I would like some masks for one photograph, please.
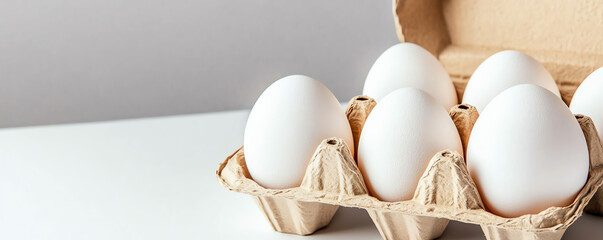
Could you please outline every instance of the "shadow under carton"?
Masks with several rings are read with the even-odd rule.
[[[384,239],[431,239],[439,237],[443,232],[449,220],[453,220],[481,225],[484,233],[488,239],[560,239],[566,229],[581,215],[583,210],[603,182],[603,147],[591,119],[581,115],[576,115],[587,141],[590,157],[590,170],[587,182],[571,205],[564,207],[551,207],[537,214],[529,214],[514,218],[503,218],[486,211],[476,187],[469,175],[462,155],[453,151],[445,150],[434,155],[420,180],[412,200],[395,202],[383,202],[369,195],[361,174],[354,159],[344,141],[338,138],[330,138],[323,141],[318,147],[308,165],[303,181],[299,187],[284,189],[266,189],[252,180],[246,168],[243,147],[238,150],[221,164],[216,172],[219,182],[229,190],[253,195],[276,231],[304,235],[309,234],[327,225],[331,220],[338,206],[354,207],[366,209]],[[365,96],[357,96],[351,100],[346,113],[353,131],[356,143],[366,118],[376,103],[373,99]],[[465,146],[474,123],[477,118],[477,112],[474,107],[467,105],[456,105],[450,112]]]

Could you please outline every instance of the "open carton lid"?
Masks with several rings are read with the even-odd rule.
[[[461,100],[467,82],[474,71],[487,57],[499,51],[511,49],[518,50],[530,55],[543,64],[558,84],[563,100],[568,104],[580,83],[592,72],[603,65],[603,4],[598,0],[575,1],[571,0],[545,0],[523,1],[519,0],[497,1],[462,0],[393,0],[393,11],[397,34],[401,42],[410,42],[419,44],[437,57],[451,76]]]

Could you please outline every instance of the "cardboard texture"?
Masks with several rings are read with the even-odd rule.
[[[569,104],[577,86],[591,73],[603,64],[603,34],[601,34],[601,24],[603,20],[603,5],[600,0],[585,0],[581,1],[563,0],[537,0],[531,1],[513,0],[501,1],[459,0],[393,0],[393,9],[396,31],[400,41],[417,43],[428,50],[437,57],[451,76],[460,100],[467,81],[479,64],[489,56],[499,51],[510,49],[520,50],[532,56],[544,65],[556,81],[559,87],[564,101]]]
[[[352,130],[354,140],[354,144],[355,152],[354,159],[357,159],[357,148],[361,131],[362,131],[366,119],[376,104],[375,100],[366,96],[356,96],[349,102],[354,105],[349,106],[346,111],[346,115]]]
[[[551,207],[537,214],[529,214],[514,218],[502,218],[486,211],[476,187],[468,173],[464,159],[456,152],[445,150],[435,154],[421,178],[412,200],[396,202],[383,202],[369,195],[361,174],[351,153],[343,140],[336,138],[326,139],[320,144],[309,163],[300,187],[284,189],[266,189],[251,179],[246,167],[243,148],[239,149],[221,164],[216,172],[219,182],[229,190],[257,196],[257,202],[276,231],[304,235],[314,232],[329,223],[338,206],[363,208],[367,210],[384,239],[432,239],[441,235],[449,219],[481,225],[487,239],[560,239],[564,232],[581,214],[584,208],[603,182],[603,147],[591,119],[581,115],[576,115],[577,120],[582,128],[588,145],[591,163],[588,181],[571,205],[564,207]],[[353,129],[364,123],[374,104],[373,100],[363,95],[352,99],[346,111]],[[450,114],[458,129],[462,139],[466,139],[477,117],[475,108],[465,105],[452,107]]]
[[[442,235],[449,221],[448,219],[431,217],[416,216],[393,212],[387,212],[376,210],[367,210],[369,214],[383,238],[387,240],[396,239],[434,239]]]
[[[254,199],[257,205],[267,218],[274,230],[279,232],[288,233],[292,233],[300,235],[307,235],[312,233],[319,229],[328,225],[337,210],[339,206],[319,203],[298,201],[267,196],[255,196]]]
[[[460,136],[463,147],[463,152],[464,150],[463,156],[465,156],[467,146],[472,129],[479,116],[477,109],[473,106],[466,104],[461,104],[455,106],[450,109],[449,114],[453,120],[458,131]]]
[[[437,57],[450,75],[455,85],[460,103],[466,85],[471,75],[481,62],[496,52],[511,49],[519,50],[532,56],[544,65],[554,78],[560,90],[562,98],[568,106],[576,89],[589,74],[603,65],[603,3],[599,0],[542,0],[526,1],[518,0],[496,1],[464,0],[393,0],[393,9],[396,31],[401,42],[411,42],[421,45]],[[588,212],[603,215],[603,188],[595,196],[587,208]]]

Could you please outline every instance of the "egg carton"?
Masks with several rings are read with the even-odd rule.
[[[220,183],[229,190],[252,195],[274,229],[279,232],[306,235],[328,225],[339,206],[365,208],[384,239],[432,239],[440,236],[450,220],[480,225],[487,239],[561,239],[564,232],[580,215],[597,190],[603,183],[603,147],[591,119],[581,115],[576,115],[587,141],[590,158],[590,167],[588,181],[572,203],[565,207],[551,207],[537,214],[529,214],[514,218],[506,218],[495,215],[486,210],[475,185],[468,172],[463,156],[455,151],[444,150],[434,155],[418,184],[413,199],[399,202],[385,202],[370,196],[354,157],[342,139],[336,138],[325,139],[317,148],[308,166],[300,186],[286,189],[268,189],[261,186],[252,179],[246,167],[244,152],[242,147],[220,164],[216,174]],[[357,96],[352,99],[346,111],[354,136],[356,147],[365,120],[376,103],[373,99],[365,96]],[[478,116],[476,109],[469,105],[462,104],[451,108],[450,114],[458,130],[465,147],[472,128]]]

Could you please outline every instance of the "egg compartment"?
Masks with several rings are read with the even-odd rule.
[[[317,148],[308,166],[300,187],[284,189],[267,189],[254,182],[246,167],[243,146],[221,163],[216,173],[219,181],[228,190],[250,194],[269,221],[275,231],[303,235],[308,235],[329,224],[339,206],[339,202],[357,195],[367,195],[368,192],[356,163],[348,148],[340,138],[325,139]],[[358,143],[360,134],[367,116],[376,104],[373,99],[363,96],[357,96],[350,101],[346,113],[352,131],[355,147]]]
[[[603,21],[603,4],[598,0],[569,1],[565,0],[535,0],[526,2],[521,0],[493,1],[465,0],[393,0],[393,12],[395,28],[400,41],[416,43],[429,51],[439,59],[453,81],[460,102],[467,82],[475,70],[486,58],[499,51],[510,49],[519,50],[535,58],[549,71],[559,87],[562,99],[569,104],[577,88],[588,75],[603,65],[603,35],[594,29],[600,29]],[[603,216],[603,187],[593,198],[585,210]]]
[[[361,174],[353,157],[342,139],[334,138],[326,139],[318,147],[307,167],[305,175],[299,187],[284,189],[268,189],[264,188],[252,180],[246,168],[243,147],[238,150],[221,164],[216,173],[220,183],[229,190],[252,195],[276,231],[304,235],[310,234],[328,224],[339,206],[355,207],[366,209],[384,239],[434,239],[442,234],[449,220],[453,220],[481,225],[483,231],[488,239],[560,239],[564,232],[581,214],[588,202],[603,182],[603,147],[592,122],[588,117],[576,115],[587,141],[591,163],[588,181],[570,206],[562,207],[551,207],[537,214],[529,214],[514,218],[502,218],[486,211],[476,187],[469,175],[463,157],[458,153],[451,151],[442,151],[434,155],[420,180],[412,200],[396,202],[383,202],[369,195]],[[357,144],[364,121],[375,105],[375,101],[365,96],[359,96],[352,99],[346,112],[354,134],[354,140]],[[474,107],[467,105],[457,105],[451,109],[450,114],[456,125],[465,147],[471,130],[477,118],[477,112]]]

